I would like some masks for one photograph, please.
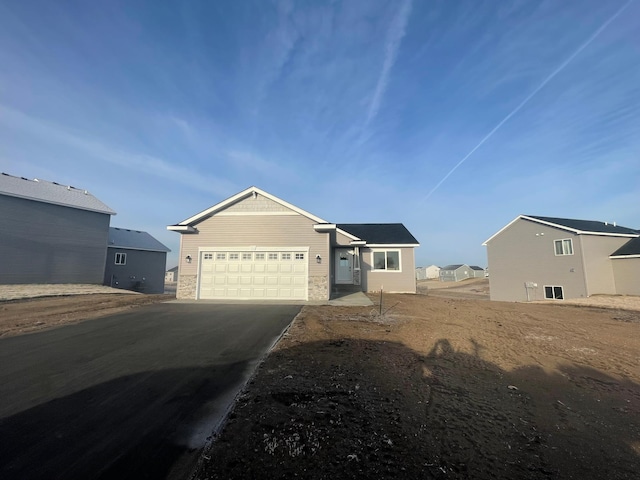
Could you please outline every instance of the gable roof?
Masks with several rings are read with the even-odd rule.
[[[113,248],[140,250],[162,252],[170,252],[171,250],[146,232],[141,231],[110,227],[109,230],[108,247]]]
[[[291,210],[320,224],[328,224],[328,222],[287,202],[256,187],[252,186],[205,210],[175,225],[171,225],[167,227],[168,230],[189,233],[195,232],[194,225],[214,215],[224,209],[242,200],[251,196],[261,195]]]
[[[4,173],[0,174],[0,194],[20,198],[73,208],[106,214],[114,215],[117,213],[95,197],[86,190],[38,179],[31,180],[21,177],[17,177]]]
[[[172,268],[166,271],[168,272],[166,273],[173,272],[177,273],[179,268],[180,267],[176,266]]]
[[[472,266],[474,265],[470,266],[470,269],[478,271],[480,270],[484,271],[484,268],[483,268],[479,266]]]
[[[632,239],[626,243],[621,247],[610,255],[611,258],[634,257],[640,257],[640,237]]]
[[[366,242],[366,246],[387,245],[396,245],[419,246],[419,242],[408,230],[403,224],[399,223],[375,224],[370,223],[368,224],[336,224],[337,228],[354,236]]]
[[[570,219],[553,217],[549,217],[526,215],[519,215],[482,244],[486,246],[486,244],[514,223],[521,219],[534,222],[568,231],[578,235],[593,235],[614,236],[633,237],[640,236],[640,231],[607,222],[587,220]]]
[[[456,270],[464,266],[465,266],[469,267],[465,264],[456,264],[452,265],[448,265],[440,268],[442,269],[440,270]]]

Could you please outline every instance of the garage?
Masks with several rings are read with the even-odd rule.
[[[296,300],[307,300],[308,296],[308,248],[294,248],[290,247],[276,248],[263,248],[255,247],[255,249],[204,249],[200,251],[199,299],[228,299],[249,300],[253,299]]]

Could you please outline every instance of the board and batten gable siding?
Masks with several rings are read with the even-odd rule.
[[[628,237],[613,237],[597,235],[580,235],[584,256],[584,264],[586,273],[587,289],[587,295],[602,294],[617,294],[612,261],[609,257],[610,255],[630,240]]]
[[[622,295],[640,295],[640,258],[619,258],[615,259],[611,259],[613,268],[616,287],[616,293]]]
[[[362,278],[363,290],[367,292],[379,292],[382,286],[384,292],[393,293],[416,293],[416,286],[414,248],[410,247],[389,247],[371,248],[366,247],[361,248],[362,256],[361,268],[363,273]],[[373,251],[392,250],[400,251],[400,255],[401,271],[373,271]]]
[[[487,254],[490,273],[489,278],[491,300],[504,301],[527,301],[526,282],[536,283],[537,287],[529,289],[530,300],[544,300],[544,285],[562,286],[565,298],[587,297],[580,236],[568,231],[519,218],[487,243]],[[573,239],[573,255],[555,256],[554,240]]]
[[[0,235],[0,284],[74,283],[102,284],[104,274],[110,216],[111,215],[9,196],[0,195],[0,224],[2,228]]]
[[[204,220],[196,225],[197,233],[181,235],[181,243],[179,283],[187,276],[195,277],[198,273],[200,248],[209,248],[213,250],[217,248],[260,247],[309,247],[308,262],[308,273],[310,282],[319,277],[324,277],[326,284],[326,299],[330,293],[329,279],[330,259],[330,234],[316,232],[313,227],[316,223],[308,218],[298,214],[292,215],[286,213],[283,215],[272,214],[264,215],[223,215],[217,214]],[[184,262],[187,255],[193,259],[191,263]],[[318,254],[321,258],[321,264],[315,260]]]
[[[165,278],[166,252],[149,251],[112,247],[108,247],[104,281],[104,285],[151,294],[164,294]],[[115,265],[115,253],[126,253],[126,265]]]

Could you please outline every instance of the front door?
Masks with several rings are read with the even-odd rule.
[[[337,249],[335,252],[335,284],[353,284],[353,251],[345,249]]]

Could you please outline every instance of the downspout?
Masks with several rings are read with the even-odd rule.
[[[578,234],[577,236],[580,240],[580,247],[581,253],[582,267],[584,283],[585,290],[585,294],[588,299],[589,295],[590,297],[588,285],[587,270],[585,261],[584,250],[582,242],[582,238]]]

